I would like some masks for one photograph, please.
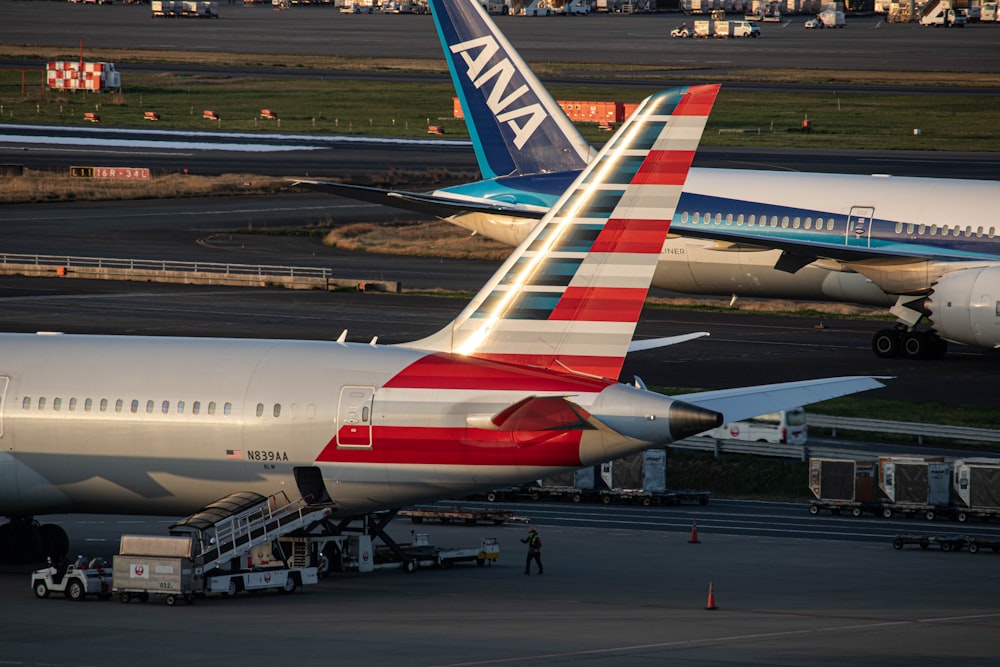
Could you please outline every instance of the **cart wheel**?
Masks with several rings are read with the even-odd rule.
[[[496,493],[494,492],[489,492],[486,497],[489,502],[495,502],[497,498]]]
[[[898,550],[902,549],[904,545],[902,539],[898,538],[897,538],[895,539],[894,539],[892,544],[894,549]]]
[[[893,512],[891,508],[887,507],[885,507],[882,512],[882,516],[887,519],[892,517],[893,516]]]
[[[969,552],[974,554],[978,552],[979,550],[979,545],[974,541],[973,541],[968,544],[968,548]]]
[[[811,504],[809,508],[809,513],[812,515],[818,515],[820,510],[818,506],[814,504]]]
[[[540,494],[537,492],[533,492],[531,495],[531,499],[534,501],[538,501],[540,498]]]
[[[139,601],[143,603],[148,602],[149,598],[149,593],[145,592],[141,592],[138,596]]]
[[[412,573],[415,571],[416,567],[415,561],[411,560],[406,560],[403,564],[403,571],[406,573]]]
[[[230,578],[225,595],[230,598],[235,596],[238,591],[238,587],[235,579]]]
[[[941,550],[945,552],[949,552],[952,551],[953,547],[951,543],[946,542],[942,542],[941,546]]]
[[[861,516],[862,514],[862,509],[859,507],[856,507],[852,508],[852,516],[856,518]]]
[[[956,517],[959,522],[963,523],[967,521],[968,517],[966,513],[960,511],[957,515],[957,517]]]
[[[581,498],[580,494],[573,494],[571,497],[571,501],[574,503],[580,503],[582,498]]]
[[[169,606],[174,606],[176,602],[176,599],[174,595],[167,595],[165,599],[166,604]]]
[[[66,597],[73,601],[81,601],[85,599],[85,592],[83,584],[78,580],[75,579],[70,581],[66,589]]]
[[[610,495],[603,495],[601,498],[601,503],[606,505],[611,503],[611,499],[612,500]]]
[[[935,512],[932,510],[928,510],[925,514],[926,521],[927,520],[932,522],[935,518]]]
[[[297,583],[294,577],[290,573],[287,577],[285,582],[281,589],[281,593],[285,594],[289,594],[294,592],[297,587]]]
[[[119,594],[119,601],[123,604],[128,604],[131,598],[130,594],[126,592],[123,592]]]
[[[652,502],[651,498],[645,496],[642,500],[642,505],[646,507],[651,506]]]

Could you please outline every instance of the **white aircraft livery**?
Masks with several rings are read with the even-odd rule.
[[[68,538],[58,525],[37,525],[36,515],[71,512],[185,515],[236,492],[301,497],[332,506],[333,517],[342,519],[519,482],[616,458],[708,430],[721,423],[881,386],[873,377],[832,378],[686,395],[683,401],[646,390],[641,382],[617,383],[670,220],[690,164],[719,88],[713,85],[665,91],[646,99],[454,322],[426,339],[397,346],[327,342],[42,334],[0,334],[0,512],[11,519],[0,530],[0,548],[9,560],[32,560],[66,550]]]
[[[934,358],[945,355],[947,341],[989,348],[1000,346],[1000,225],[994,204],[1000,197],[1000,182],[987,181],[796,173],[753,170],[690,169],[652,280],[652,286],[684,293],[840,301],[887,307],[899,319],[896,327],[879,330],[872,338],[873,352],[882,357]],[[586,142],[476,0],[429,0],[484,180],[422,194],[316,182],[306,186],[436,215],[470,230],[513,245],[519,243],[590,158]],[[547,116],[529,133],[523,124],[509,128],[495,102],[499,98],[518,108],[545,109]],[[931,330],[916,329],[924,318]],[[467,53],[468,44],[484,45]],[[503,99],[494,91],[502,83]]]

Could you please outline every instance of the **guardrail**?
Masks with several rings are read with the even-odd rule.
[[[124,258],[84,257],[76,256],[0,253],[0,273],[39,276],[55,276],[94,279],[129,280],[191,284],[220,284],[246,286],[279,286],[296,289],[328,289],[340,287],[356,288],[360,291],[382,291],[399,292],[402,286],[398,281],[370,280],[351,278],[334,278],[332,269],[324,267],[313,267]]]
[[[837,430],[867,432],[877,432],[901,435],[911,435],[916,437],[918,444],[923,444],[925,437],[939,438],[959,442],[1000,443],[1000,431],[990,429],[908,422],[898,422],[873,419],[831,416],[807,413],[807,424],[811,427],[831,429],[832,437],[837,438]]]

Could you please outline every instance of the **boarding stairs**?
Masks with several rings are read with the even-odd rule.
[[[198,512],[174,524],[169,531],[172,536],[193,536],[197,558],[207,570],[219,567],[261,545],[301,529],[307,529],[330,515],[333,510],[332,504],[309,504],[303,498],[291,502],[284,493],[267,496],[251,492],[238,492],[215,501]]]

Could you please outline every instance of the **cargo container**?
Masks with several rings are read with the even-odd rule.
[[[878,513],[879,507],[876,498],[875,474],[877,465],[876,461],[858,461],[847,459],[812,458],[809,462],[809,487],[815,497],[808,508],[811,514],[816,515],[822,510],[828,510],[835,514],[848,511],[856,517],[865,512]]]
[[[986,521],[991,518],[1000,518],[1000,459],[959,459],[952,464],[952,481],[956,502],[955,514],[957,519],[963,522],[972,516]]]
[[[951,465],[940,459],[927,459],[916,457],[880,457],[878,470],[879,488],[884,496],[881,503],[882,517],[889,518],[897,513],[910,515],[919,513],[929,520],[950,513]]]

